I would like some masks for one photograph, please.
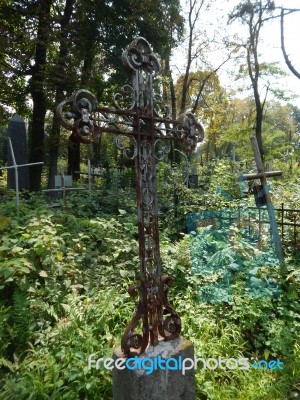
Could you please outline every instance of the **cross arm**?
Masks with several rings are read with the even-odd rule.
[[[20,165],[15,164],[15,165],[5,167],[1,167],[0,170],[9,169],[24,167],[28,166],[37,165],[42,165],[45,163],[43,162],[37,162],[35,163],[19,164]]]
[[[197,144],[203,140],[204,136],[204,129],[202,125],[196,121],[194,114],[187,112],[181,115],[175,120],[171,119],[168,115],[161,116],[156,112],[142,112],[129,106],[129,109],[120,109],[120,103],[115,100],[116,96],[113,96],[115,107],[107,107],[99,106],[95,96],[90,92],[81,88],[71,96],[63,101],[57,106],[56,115],[62,126],[71,131],[77,140],[85,144],[97,142],[103,132],[134,137],[137,136],[137,126],[151,125],[152,129],[147,131],[143,131],[143,136],[150,136],[155,139],[180,141],[183,142],[186,151],[192,151],[196,148]]]
[[[269,171],[267,172],[261,172],[249,174],[243,174],[241,175],[240,180],[244,181],[245,180],[250,180],[266,178],[278,176],[282,176],[282,171]]]

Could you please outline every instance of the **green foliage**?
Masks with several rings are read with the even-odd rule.
[[[197,399],[233,399],[250,398],[256,400],[265,399],[270,400],[274,399],[283,400],[293,393],[296,394],[299,381],[297,371],[299,367],[299,335],[300,309],[296,300],[299,289],[298,284],[286,286],[282,269],[271,267],[263,271],[269,278],[276,278],[280,282],[282,290],[280,296],[274,298],[270,297],[251,298],[244,292],[247,281],[243,272],[238,270],[234,272],[232,301],[227,301],[211,303],[198,298],[199,290],[209,278],[207,275],[202,276],[192,273],[192,256],[191,247],[194,240],[186,236],[175,246],[169,246],[164,242],[162,249],[166,271],[174,277],[174,290],[170,293],[176,309],[181,315],[183,322],[183,336],[192,340],[195,346],[195,354],[199,357],[207,358],[220,356],[226,359],[230,358],[249,357],[250,360],[280,358],[284,363],[284,370],[272,372],[242,371],[202,370],[198,369],[196,375]],[[228,243],[221,232],[217,232],[215,238],[209,242],[208,236],[202,243],[202,253],[207,254],[207,247],[218,245],[219,249],[226,248]],[[237,245],[242,253],[249,255],[254,249],[241,240]],[[219,270],[223,267],[223,263],[216,262],[215,267]]]
[[[126,292],[129,284],[138,280],[139,267],[136,218],[120,208],[118,215],[100,215],[98,210],[92,210],[89,198],[82,195],[70,200],[70,210],[52,210],[46,207],[41,198],[29,197],[20,207],[20,217],[16,216],[14,202],[1,206],[0,271],[0,368],[1,400],[50,398],[72,400],[80,398],[111,400],[111,372],[101,369],[88,370],[86,357],[93,352],[99,357],[111,356],[114,347],[118,346],[126,325],[132,317],[135,305]],[[183,319],[183,335],[194,342],[196,355],[208,358],[218,356],[225,358],[248,357],[254,359],[279,357],[286,367],[283,371],[266,372],[250,371],[196,370],[197,398],[230,400],[243,398],[272,400],[285,398],[297,387],[299,364],[299,341],[300,313],[298,297],[300,282],[299,269],[294,258],[290,258],[284,266],[277,265],[265,242],[257,246],[246,240],[241,230],[234,226],[229,230],[219,229],[214,233],[209,229],[203,229],[194,237],[184,236],[176,242],[170,243],[167,221],[173,222],[174,233],[177,221],[168,212],[167,204],[173,199],[161,187],[160,194],[166,215],[162,223],[165,228],[161,238],[161,253],[164,272],[170,274],[175,280],[168,296]],[[199,297],[199,291],[209,284],[220,282],[220,276],[230,269],[232,276],[232,298],[226,301],[208,302]],[[207,187],[209,201],[220,198],[216,206],[224,203],[224,194],[214,194],[217,188],[213,178],[221,185],[222,179],[227,191],[231,190],[231,175],[222,163],[216,163],[214,178],[209,177],[209,168],[203,182]],[[173,170],[183,218],[192,201],[199,200],[199,193],[186,188],[184,184],[185,170]],[[251,277],[264,281],[277,280],[281,290],[278,296],[248,296],[246,290]],[[162,178],[165,172],[163,168],[159,171],[160,184],[174,188],[174,182]],[[205,272],[196,274],[192,264],[199,269],[202,256]],[[250,261],[256,255],[256,268]]]
[[[187,213],[207,209],[215,209],[238,205],[240,206],[244,204],[241,194],[241,190],[239,181],[240,171],[238,170],[239,164],[227,160],[215,160],[203,166],[197,166],[193,161],[189,163],[189,173],[198,173],[198,189],[189,189],[186,184],[187,168],[185,162],[173,168],[166,164],[160,163],[157,174],[158,180],[158,193],[160,217],[161,226],[166,236],[172,239],[178,239],[182,233],[186,233],[186,217]]]
[[[100,372],[87,371],[86,356],[96,349],[103,355],[109,356],[111,347],[120,336],[133,311],[133,303],[128,301],[127,288],[138,270],[136,228],[134,220],[123,211],[118,218],[78,218],[66,212],[55,212],[36,210],[27,213],[26,217],[22,216],[22,224],[14,217],[3,217],[6,227],[0,241],[0,268],[1,312],[0,378],[4,386],[0,398],[6,399],[21,398],[51,398],[74,399],[83,395],[93,400],[96,393],[104,398],[110,393],[110,377]],[[123,318],[124,312],[128,317]]]

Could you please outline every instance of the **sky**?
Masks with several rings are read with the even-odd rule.
[[[273,21],[267,22],[263,28],[261,36],[263,40],[259,48],[261,55],[259,60],[269,62],[278,62],[280,67],[289,75],[273,82],[276,85],[287,92],[289,91],[299,96],[290,102],[300,107],[300,80],[290,72],[285,64],[281,50],[280,35],[280,18]],[[221,33],[224,33],[230,37],[237,34],[242,37],[246,32],[246,28],[237,23],[227,26],[227,15],[239,2],[239,0],[216,0],[208,13],[203,14],[198,23],[198,30],[205,28],[211,38],[217,26],[221,27]],[[290,59],[296,69],[300,72],[300,12],[286,16],[284,28],[285,32],[285,46]],[[242,86],[242,82],[234,81],[234,77],[237,72],[237,63],[229,62],[223,66],[219,73],[222,85],[229,89],[236,89],[240,86]],[[174,53],[171,63],[173,66],[174,75],[177,76],[184,71],[185,64],[182,55],[185,51],[185,45],[178,48]],[[225,51],[216,51],[209,57],[209,61],[214,68],[219,65],[226,57]],[[276,7],[293,8],[300,8],[300,0],[275,0]],[[187,11],[186,0],[181,0],[182,9]],[[193,69],[198,68],[194,62]],[[243,92],[238,95],[243,98]]]

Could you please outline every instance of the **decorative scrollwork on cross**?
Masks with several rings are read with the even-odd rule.
[[[196,122],[194,114],[192,112],[188,112],[183,114],[179,117],[180,125],[179,123],[178,127],[181,131],[183,130],[183,139],[184,146],[186,151],[190,152],[195,150],[198,143],[203,141],[204,137],[204,129],[200,123]]]
[[[135,105],[134,93],[134,89],[129,85],[125,85],[121,88],[120,92],[113,95],[113,102],[116,108],[121,110],[125,108],[129,110],[133,110]]]
[[[160,71],[160,65],[158,57],[153,52],[150,45],[147,40],[141,37],[138,37],[132,41],[132,42],[124,51],[122,55],[122,60],[125,67],[134,71],[140,71],[144,70],[152,74],[157,75]]]
[[[74,136],[81,142],[87,144],[95,142],[99,139],[100,133],[99,127],[93,123],[91,115],[96,109],[98,104],[95,96],[89,91],[80,89],[69,98],[60,103],[57,108],[56,114],[62,126],[69,130],[72,130]]]
[[[170,152],[171,148],[171,147],[170,143],[164,141],[159,139],[157,139],[154,146],[155,148],[155,156],[156,160],[161,161],[165,158],[166,155]]]
[[[197,122],[193,113],[187,111],[176,120],[171,120],[168,106],[164,104],[159,94],[154,94],[153,79],[160,71],[159,57],[153,53],[150,45],[144,38],[138,37],[122,53],[123,64],[131,74],[131,85],[126,84],[113,97],[113,107],[99,106],[94,95],[86,90],[80,90],[57,106],[57,115],[62,125],[67,129],[72,130],[72,134],[82,143],[91,143],[97,141],[102,132],[115,134],[115,144],[127,158],[135,160],[138,219],[140,271],[140,283],[131,285],[128,292],[131,296],[139,296],[136,312],[126,329],[121,341],[122,350],[126,357],[143,353],[149,344],[156,345],[160,339],[170,340],[179,336],[181,329],[181,322],[178,314],[168,301],[168,289],[173,280],[169,276],[161,274],[161,264],[159,246],[158,217],[158,208],[156,186],[156,160],[161,161],[170,150],[170,141],[179,141],[186,151],[193,151],[204,136],[203,126]],[[141,333],[137,332],[141,327]]]
[[[115,144],[121,151],[125,158],[133,160],[137,155],[138,150],[137,147],[137,143],[134,137],[130,137],[123,135],[116,135],[114,139]],[[131,147],[130,144],[130,140],[131,142]]]

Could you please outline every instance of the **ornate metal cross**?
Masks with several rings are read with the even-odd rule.
[[[99,106],[94,95],[86,90],[79,90],[71,97],[62,102],[57,108],[57,114],[63,126],[72,131],[72,139],[85,143],[92,143],[98,140],[102,132],[109,132],[115,134],[115,143],[125,156],[135,160],[136,180],[136,193],[138,212],[139,251],[140,265],[140,285],[131,285],[128,291],[131,296],[139,295],[139,300],[136,311],[121,340],[121,347],[126,357],[141,354],[145,351],[149,343],[153,345],[157,344],[159,339],[170,340],[179,336],[181,329],[181,321],[179,315],[170,304],[167,298],[167,286],[171,284],[172,280],[169,276],[161,274],[161,264],[159,246],[158,213],[156,182],[156,160],[163,160],[164,156],[170,151],[170,140],[182,142],[185,151],[191,151],[195,149],[198,142],[203,141],[204,131],[201,125],[195,121],[194,115],[190,112],[183,114],[176,120],[171,119],[168,107],[164,105],[159,95],[153,88],[154,77],[160,73],[160,66],[158,58],[153,52],[148,42],[143,37],[138,37],[123,51],[122,60],[125,67],[131,73],[132,85],[127,84],[121,88],[120,92],[113,96],[114,107]],[[135,330],[142,321],[142,332],[138,334]]]
[[[270,223],[270,227],[272,236],[275,243],[276,252],[279,260],[283,259],[282,247],[281,242],[279,235],[278,230],[276,219],[270,195],[267,184],[267,178],[270,177],[281,176],[283,171],[275,171],[265,172],[264,167],[258,145],[257,141],[256,136],[251,136],[251,142],[255,160],[257,168],[258,173],[246,174],[241,175],[241,180],[249,180],[260,179],[261,186],[256,187],[256,195],[260,197],[261,201],[261,205],[266,205],[269,217]]]

